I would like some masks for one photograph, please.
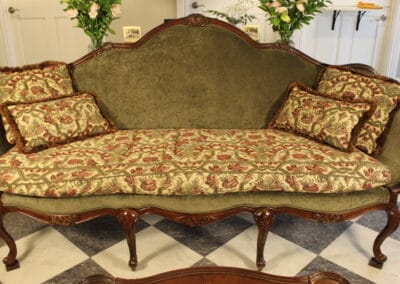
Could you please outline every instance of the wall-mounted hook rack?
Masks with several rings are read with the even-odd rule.
[[[357,12],[356,25],[355,30],[359,32],[360,26],[360,24],[363,17],[368,11],[370,15],[378,15],[381,17],[377,20],[383,21],[386,20],[385,15],[382,16],[381,12],[378,11],[384,9],[384,6],[377,6],[378,8],[359,7],[357,6],[335,5],[331,5],[324,10],[333,11],[332,17],[332,21],[331,30],[335,30],[335,26],[337,21],[338,16],[343,12]]]
[[[359,26],[362,18],[366,13],[368,11],[358,11],[357,20],[356,27],[356,31],[360,30],[359,29]]]
[[[341,11],[339,10],[334,10],[333,13],[332,21],[332,25],[331,30],[334,31],[337,18],[340,15]]]

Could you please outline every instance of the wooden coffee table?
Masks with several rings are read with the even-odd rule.
[[[91,276],[83,280],[80,284],[109,284],[113,283],[120,284],[175,284],[179,283],[198,284],[219,284],[223,283],[234,284],[283,284],[287,283],[306,284],[348,284],[349,282],[343,277],[337,274],[330,272],[319,272],[309,275],[297,277],[287,277],[268,274],[256,271],[238,268],[226,267],[193,267],[191,268],[181,269],[163,273],[149,277],[137,279],[127,279],[115,278],[110,276],[100,275]]]

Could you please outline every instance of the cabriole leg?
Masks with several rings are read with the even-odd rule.
[[[7,272],[8,271],[19,268],[19,264],[17,259],[16,258],[17,254],[17,250],[16,245],[14,240],[5,229],[4,226],[3,222],[5,214],[4,209],[0,199],[0,238],[6,243],[9,248],[9,253],[3,260],[4,265],[5,264]],[[0,197],[1,199],[1,194]]]
[[[117,216],[118,220],[123,227],[124,231],[126,235],[128,245],[130,254],[130,258],[128,263],[131,269],[135,271],[137,264],[136,244],[135,229],[135,225],[139,217],[139,215],[136,211],[128,209],[123,209]]]
[[[265,244],[270,227],[271,226],[274,219],[275,214],[274,214],[273,210],[272,210],[266,208],[258,210],[254,213],[254,218],[256,223],[258,227],[257,252],[257,258],[256,263],[259,271],[261,271],[265,266],[264,254],[264,250]]]
[[[393,204],[390,209],[386,211],[388,219],[385,227],[379,234],[375,240],[373,245],[373,249],[374,257],[371,258],[369,265],[378,268],[382,268],[383,264],[387,259],[387,256],[383,254],[381,250],[381,246],[385,239],[389,236],[398,228],[400,220],[400,213],[399,209],[397,205]]]

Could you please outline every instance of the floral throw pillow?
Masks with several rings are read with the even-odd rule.
[[[287,131],[307,137],[329,145],[341,150],[348,151],[353,150],[355,136],[359,130],[366,114],[370,114],[370,110],[373,108],[370,103],[339,101],[322,95],[300,83],[292,83],[289,87],[289,93],[280,109],[270,124],[270,127]]]
[[[24,153],[30,153],[54,146],[103,134],[109,133],[115,131],[114,127],[111,124],[102,114],[100,109],[97,104],[95,96],[89,93],[82,93],[69,97],[52,100],[46,100],[30,103],[8,104],[3,104],[0,109],[1,113],[8,123],[15,138],[18,150]]]
[[[326,70],[322,71],[318,85],[318,91],[333,96],[338,99],[343,98],[347,98],[353,100],[357,100],[362,99],[370,102],[374,101],[376,104],[376,108],[371,117],[366,122],[358,134],[356,144],[357,148],[371,155],[377,155],[382,147],[392,120],[398,108],[400,97],[400,83],[394,80],[382,76],[372,75],[364,75],[348,68],[328,67]]]
[[[29,102],[46,99],[68,96],[74,93],[74,90],[70,74],[66,64],[61,62],[46,61],[40,64],[32,65],[28,65],[21,67],[6,67],[0,68],[0,104],[5,103],[18,103]],[[3,117],[2,119],[3,125],[5,129],[7,141],[12,144],[15,144],[15,140],[10,129],[10,127]]]

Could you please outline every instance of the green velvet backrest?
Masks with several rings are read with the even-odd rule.
[[[223,26],[210,23],[205,26],[192,26],[181,24],[169,26],[154,33],[141,44],[128,49],[124,46],[106,48],[95,56],[74,65],[73,75],[78,89],[94,91],[110,118],[121,129],[161,128],[265,128],[282,99],[289,83],[293,81],[302,81],[312,86],[322,66],[295,54],[295,50],[280,48],[274,45],[262,48],[256,46],[242,36]]]

